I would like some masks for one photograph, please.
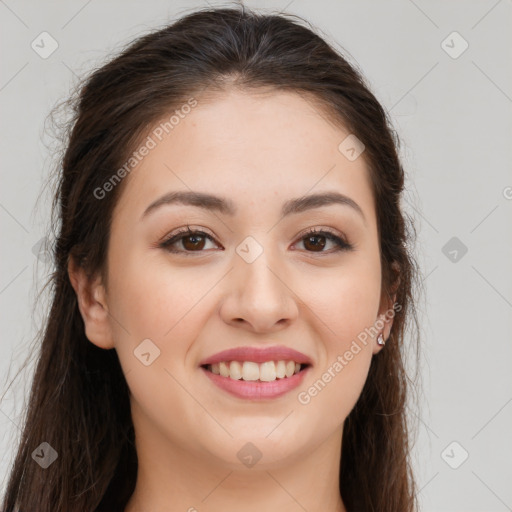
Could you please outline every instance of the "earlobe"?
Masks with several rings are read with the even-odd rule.
[[[373,353],[376,354],[381,350],[384,349],[386,343],[390,335],[393,322],[393,317],[390,313],[390,309],[385,309],[379,316],[375,324],[375,325],[379,332],[375,339]]]
[[[105,290],[101,279],[101,275],[99,274],[93,278],[89,277],[83,267],[77,265],[73,257],[70,256],[68,263],[68,273],[71,284],[75,292],[79,309],[83,320],[86,337],[94,344],[101,348],[106,349],[114,348],[112,333]]]
[[[396,292],[399,286],[400,280],[399,268],[398,263],[394,262],[391,266],[394,272],[394,276],[392,288],[392,296],[383,293],[381,297],[381,303],[378,314],[378,318],[375,325],[379,331],[374,348],[373,353],[375,354],[384,348],[386,342],[389,338],[391,331],[395,314]]]

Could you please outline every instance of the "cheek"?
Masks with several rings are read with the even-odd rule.
[[[148,263],[136,258],[133,250],[131,258],[124,258],[121,264],[113,268],[110,275],[109,292],[110,298],[109,302],[116,349],[125,369],[135,368],[139,369],[140,363],[134,356],[134,352],[143,341],[148,339],[156,345],[155,351],[158,355],[153,365],[175,371],[180,371],[178,361],[182,367],[186,354],[204,326],[205,318],[199,319],[199,315],[205,316],[204,308],[208,301],[207,293],[218,280],[218,276],[209,268],[198,266],[190,268],[171,267],[165,260]]]
[[[376,319],[375,313],[378,307],[379,289],[368,281],[368,286],[362,286],[362,281],[343,280],[343,286],[338,287],[338,292],[330,295],[324,303],[324,313],[319,314],[324,324],[317,334],[322,337],[323,353],[317,366],[298,392],[297,401],[305,412],[305,422],[316,425],[319,431],[329,432],[339,427],[344,421],[357,402],[366,381],[373,354],[374,339],[372,338],[371,329]]]
[[[111,271],[110,287],[113,300],[109,305],[113,314],[124,320],[127,325],[132,327],[129,331],[133,331],[144,336],[152,335],[161,339],[200,299],[212,278],[208,279],[208,274],[198,267],[194,269],[174,268],[163,259],[153,259],[138,257],[132,249],[132,256],[123,258],[122,264]]]
[[[310,275],[303,279],[301,295],[324,325],[325,331],[330,338],[329,347],[333,347],[338,351],[343,350],[346,345],[350,345],[351,340],[366,328],[372,326],[377,319],[380,302],[381,288],[381,278],[379,261],[372,257],[363,257],[363,255],[351,255],[346,264],[328,272],[323,269],[314,276]]]
[[[366,261],[354,259],[351,265],[323,277],[315,282],[314,293],[310,293],[308,305],[318,319],[314,322],[318,327],[316,334],[323,342],[324,352],[318,367],[302,388],[298,398],[299,403],[314,410],[321,416],[323,411],[333,411],[329,418],[324,418],[331,427],[341,423],[356,403],[366,380],[372,357],[375,332],[373,328],[377,319],[380,300],[380,265],[373,258]]]
[[[353,352],[349,360],[344,351],[329,360],[328,364],[315,372],[315,376],[306,383],[299,391],[297,395],[298,406],[304,419],[304,425],[310,424],[312,431],[324,432],[326,434],[333,431],[341,426],[356,404],[366,381],[371,360],[371,350],[367,347],[362,346]]]
[[[218,279],[211,274],[198,269],[171,268],[166,262],[142,263],[134,257],[124,259],[122,264],[112,272],[109,287],[112,299],[111,309],[115,346],[133,398],[145,415],[152,417],[155,423],[162,422],[173,430],[172,413],[163,411],[179,411],[178,416],[184,417],[188,398],[180,384],[187,381],[189,368],[185,366],[188,352],[204,326],[204,320],[199,321],[198,315],[205,315],[206,293]]]

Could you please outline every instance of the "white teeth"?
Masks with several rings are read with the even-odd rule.
[[[277,362],[276,367],[276,377],[280,379],[285,377],[286,375],[286,362],[281,360]]]
[[[276,372],[274,360],[269,362],[265,362],[261,364],[259,369],[260,377],[259,375],[260,380],[268,382],[276,380]]]
[[[229,372],[229,368],[226,362],[220,362],[219,365],[220,375],[224,377],[229,377],[230,373]]]
[[[240,380],[242,377],[242,366],[240,362],[236,361],[232,361],[229,366],[229,377],[236,380]]]
[[[260,375],[259,367],[258,363],[245,361],[243,364],[242,374],[243,380],[248,381],[255,381],[259,379]]]
[[[287,361],[283,360],[277,361],[270,361],[259,363],[248,361],[241,362],[237,361],[215,363],[207,367],[212,373],[236,380],[253,381],[271,382],[277,379],[282,379],[286,377],[290,377],[299,372],[301,368],[301,364],[291,360]]]

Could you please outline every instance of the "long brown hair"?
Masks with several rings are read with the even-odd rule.
[[[357,136],[365,145],[364,157],[369,170],[376,208],[381,256],[383,293],[389,297],[395,294],[399,306],[385,349],[373,358],[363,393],[344,423],[339,488],[348,511],[413,512],[417,507],[410,453],[410,423],[407,417],[407,403],[411,388],[404,355],[409,345],[417,352],[419,331],[415,303],[414,283],[419,274],[411,249],[414,227],[400,205],[405,176],[398,154],[399,140],[386,113],[357,69],[296,15],[262,14],[242,7],[207,9],[191,12],[174,23],[139,38],[87,78],[67,102],[73,116],[66,126],[65,147],[55,175],[56,191],[53,202],[52,217],[56,231],[53,249],[53,272],[48,283],[52,293],[50,314],[41,332],[38,358],[18,449],[10,474],[2,508],[3,512],[47,512],[122,511],[135,487],[137,464],[128,388],[115,349],[102,350],[88,340],[67,271],[70,256],[92,276],[100,271],[106,279],[106,257],[113,209],[123,189],[122,183],[99,200],[95,192],[123,165],[153,124],[203,90],[271,88],[313,96],[329,118]],[[32,459],[33,451],[45,441],[58,453],[57,461],[44,469]],[[406,324],[417,328],[408,343]]]

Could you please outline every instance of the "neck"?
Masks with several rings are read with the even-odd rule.
[[[346,512],[339,490],[339,469],[341,450],[342,427],[314,450],[291,461],[265,466],[262,460],[250,468],[234,468],[217,459],[210,458],[203,453],[195,453],[180,447],[179,443],[172,443],[157,432],[150,436],[136,437],[138,461],[138,470],[136,486],[124,512],[165,512],[176,511],[199,512],[205,510],[209,512],[239,512],[242,506],[244,512],[260,512],[264,510],[278,510],[282,512],[296,512],[300,510],[321,510],[327,512]]]

